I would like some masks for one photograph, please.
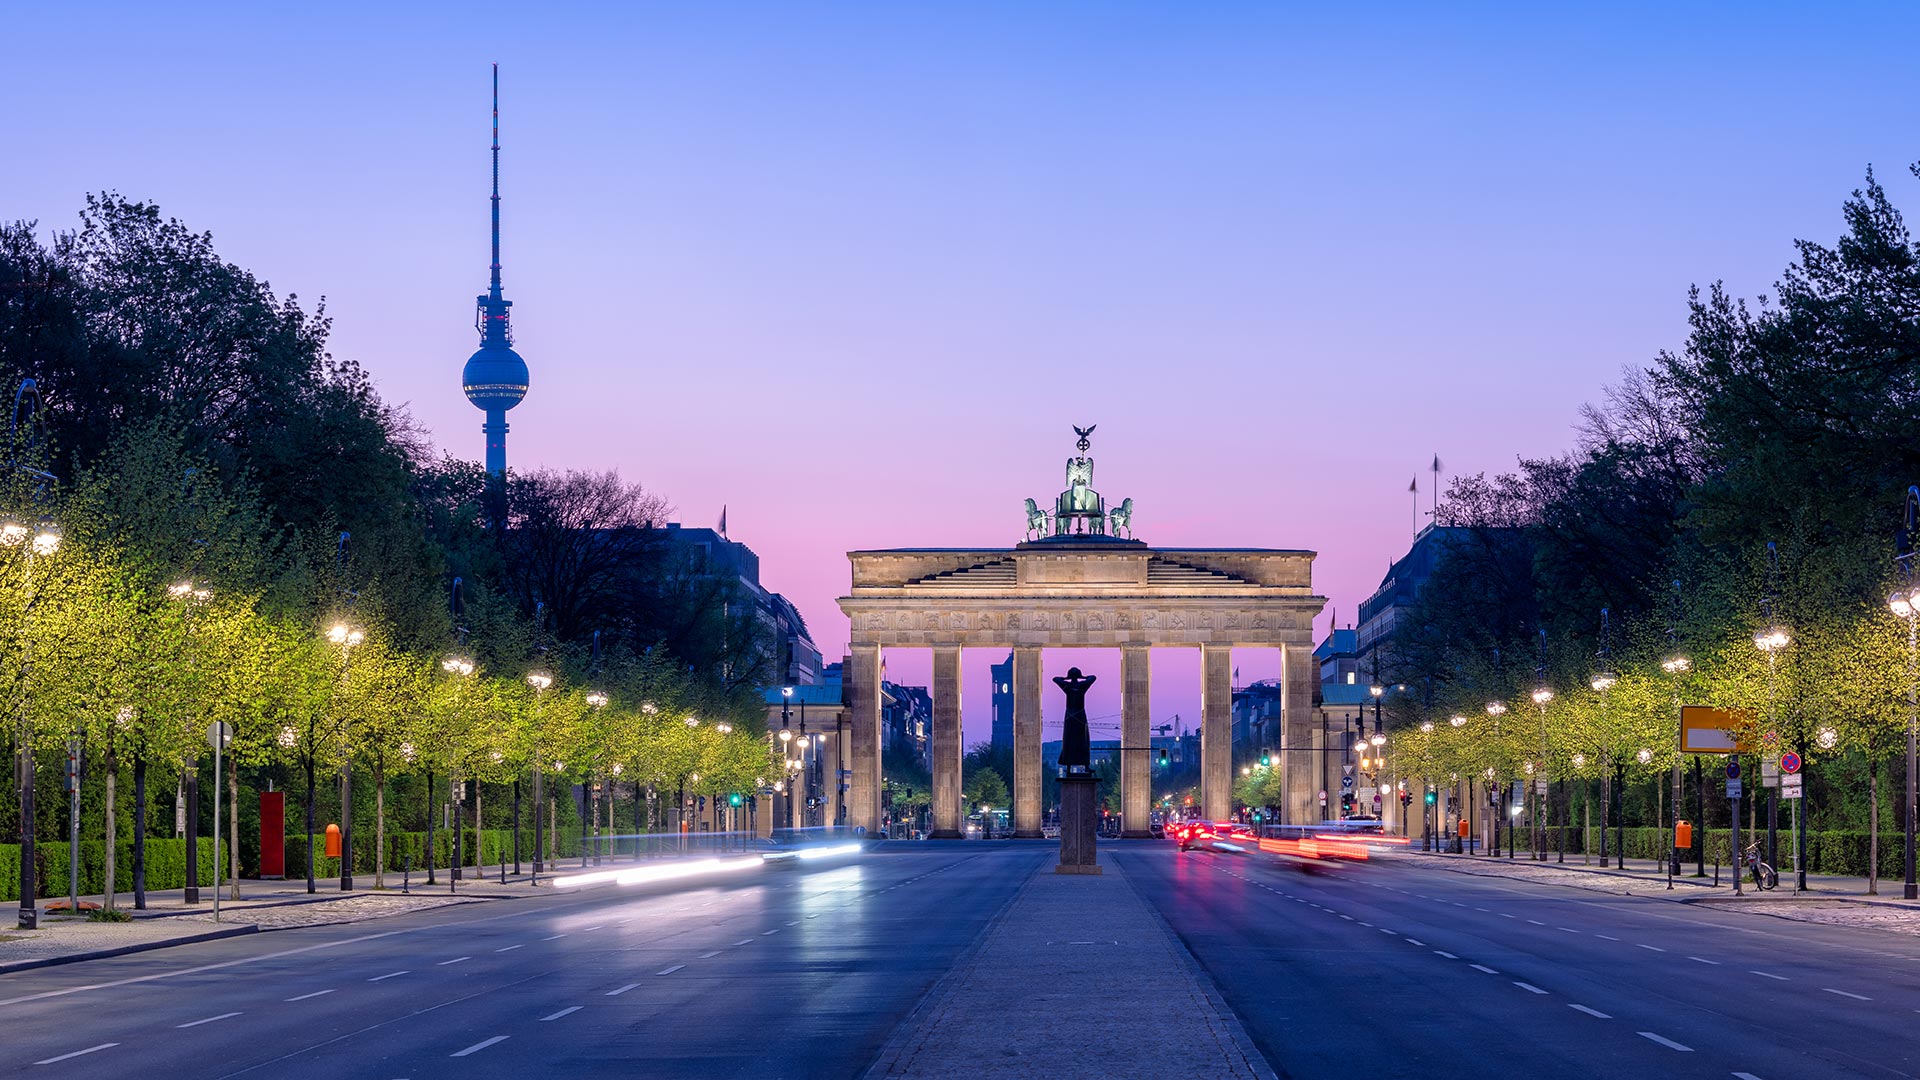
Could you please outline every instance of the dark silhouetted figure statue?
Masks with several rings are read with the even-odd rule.
[[[1091,756],[1089,725],[1085,705],[1085,693],[1096,682],[1096,677],[1083,674],[1077,667],[1072,667],[1066,676],[1052,679],[1067,696],[1062,745],[1058,763],[1063,771],[1089,772],[1091,765]]]

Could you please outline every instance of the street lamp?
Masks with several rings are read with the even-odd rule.
[[[338,780],[340,799],[341,839],[340,876],[340,891],[351,891],[353,887],[351,867],[352,857],[351,832],[351,750],[343,756]],[[340,647],[341,661],[340,683],[344,685],[348,676],[351,650],[365,642],[365,631],[341,621],[330,627],[326,634],[327,641]],[[309,791],[309,805],[313,799]]]
[[[1895,616],[1906,618],[1908,625],[1909,722],[1906,771],[1907,780],[1904,867],[1904,897],[1910,900],[1920,898],[1920,889],[1916,882],[1916,824],[1920,817],[1920,799],[1917,795],[1916,776],[1920,731],[1920,663],[1916,659],[1916,623],[1920,621],[1920,589],[1914,589],[1915,564],[1913,543],[1916,527],[1920,522],[1920,487],[1910,486],[1905,500],[1901,527],[1897,535],[1896,563],[1902,571],[1908,591],[1904,597],[1897,593],[1888,602]]]
[[[1767,624],[1753,635],[1753,643],[1768,659],[1768,691],[1767,730],[1763,735],[1763,745],[1767,751],[1777,751],[1777,730],[1778,724],[1776,702],[1777,655],[1793,642],[1785,627],[1775,621],[1774,603],[1779,565],[1777,548],[1774,542],[1768,541],[1767,548],[1769,567],[1768,588],[1761,601],[1763,621]],[[1777,837],[1778,795],[1770,792],[1768,800],[1766,860],[1777,867]],[[1800,867],[1795,891],[1806,888],[1803,855],[1804,829],[1798,829],[1801,844],[1796,847],[1796,865]],[[1804,823],[1805,815],[1797,804],[1795,810],[1796,821]]]
[[[34,764],[30,728],[23,708],[19,732],[18,767],[21,832],[20,849],[20,893],[18,925],[21,929],[37,929],[37,881],[35,873],[34,814]],[[49,520],[43,520],[37,528],[30,528],[15,520],[9,519],[0,524],[0,546],[21,549],[25,567],[25,611],[31,612],[33,604],[32,566],[34,558],[51,556],[57,552],[60,542],[59,532]],[[31,390],[33,383],[28,379],[22,386],[22,393]],[[14,421],[17,429],[19,408],[17,395]],[[27,656],[23,657],[23,669],[30,661],[30,643]]]
[[[539,875],[544,867],[544,824],[541,812],[545,804],[544,795],[544,765],[536,748],[533,758],[534,845],[531,884],[537,887]],[[544,691],[551,687],[553,680],[551,675],[539,670],[526,675],[525,680],[534,692],[535,708],[534,736],[537,743],[540,732]]]
[[[1618,683],[1618,676],[1613,667],[1610,644],[1610,609],[1603,607],[1601,611],[1601,646],[1596,658],[1596,669],[1589,681],[1589,686],[1601,696],[1601,710],[1603,717],[1607,709],[1608,691]],[[1609,812],[1618,818],[1620,810],[1617,804],[1620,793],[1616,790],[1624,765],[1616,760],[1613,775],[1608,774],[1603,760],[1601,781],[1602,787],[1602,818],[1600,838],[1601,866],[1605,867],[1608,857],[1606,827]],[[1624,852],[1616,852],[1620,868],[1624,868]],[[1623,836],[1617,838],[1616,847],[1622,846]],[[1613,753],[1609,750],[1606,756],[1611,759]]]

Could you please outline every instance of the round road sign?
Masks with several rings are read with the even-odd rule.
[[[1790,751],[1783,754],[1780,759],[1780,767],[1783,772],[1789,774],[1798,773],[1802,766],[1802,758],[1796,753]]]
[[[1727,763],[1725,769],[1727,778],[1732,779],[1738,779],[1740,776],[1740,766],[1737,758],[1730,758]]]

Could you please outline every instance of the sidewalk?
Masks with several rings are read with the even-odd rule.
[[[1746,879],[1738,896],[1732,889],[1732,867],[1720,866],[1720,885],[1714,886],[1710,862],[1706,879],[1693,876],[1695,864],[1685,863],[1669,891],[1665,863],[1655,860],[1627,858],[1624,869],[1600,865],[1596,855],[1590,864],[1582,864],[1577,855],[1562,865],[1551,850],[1545,862],[1534,861],[1524,849],[1515,857],[1422,852],[1417,845],[1403,850],[1406,857],[1455,872],[1520,879],[1614,894],[1660,899],[1803,921],[1877,929],[1920,936],[1920,901],[1904,900],[1901,880],[1881,878],[1879,895],[1868,894],[1865,877],[1808,874],[1808,890],[1795,893],[1793,876],[1782,871],[1779,888],[1763,892]]]
[[[550,879],[581,871],[577,855],[543,871],[538,889],[531,883],[531,862],[523,862],[521,875],[509,871],[502,885],[499,866],[484,868],[487,876],[476,876],[476,867],[463,867],[463,880],[451,886],[446,868],[436,869],[437,883],[428,887],[424,873],[387,873],[385,890],[374,890],[372,874],[356,874],[354,892],[340,892],[338,878],[317,878],[315,893],[307,893],[305,879],[273,880],[241,879],[240,901],[221,893],[220,922],[213,921],[213,886],[201,886],[199,904],[187,905],[183,889],[149,890],[145,910],[135,910],[131,893],[117,893],[116,906],[134,918],[130,923],[95,922],[81,915],[46,911],[48,903],[65,902],[65,896],[40,900],[39,929],[28,931],[13,928],[16,903],[0,904],[0,973],[88,960],[270,930],[357,922],[453,905],[549,894]],[[82,904],[102,902],[102,896],[81,896]],[[604,866],[634,865],[630,859]]]
[[[1054,875],[1051,856],[984,930],[980,939],[896,1030],[866,1077],[946,1077],[964,1074],[977,1080],[1012,1080],[1042,1075],[1062,1079],[1126,1076],[1268,1080],[1275,1077],[1209,979],[1112,860],[1102,862],[1102,876]],[[1010,1012],[1009,994],[1020,998]]]

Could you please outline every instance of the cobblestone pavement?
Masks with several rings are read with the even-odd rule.
[[[250,924],[264,930],[349,923],[459,904],[488,902],[486,898],[469,895],[403,895],[368,893],[323,902],[270,907],[244,908],[232,911],[223,911],[220,925]],[[168,921],[203,928],[214,926],[211,911],[180,917]]]

